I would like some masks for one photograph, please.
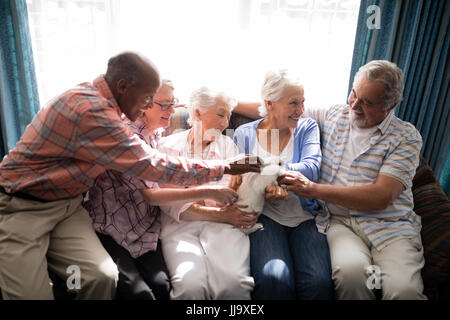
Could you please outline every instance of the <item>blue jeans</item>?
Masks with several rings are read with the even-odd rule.
[[[328,243],[325,235],[319,233],[314,220],[308,220],[293,228],[284,226],[261,214],[259,220],[264,226],[250,235],[250,260],[251,272],[256,283],[252,295],[252,299],[263,300],[279,299],[288,300],[295,299],[306,300],[319,299],[317,300],[333,299],[333,284],[331,276],[331,267]]]

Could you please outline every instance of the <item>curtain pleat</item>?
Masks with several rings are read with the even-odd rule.
[[[423,140],[423,146],[421,153],[433,169],[436,176],[444,187],[448,184],[448,173],[450,138],[450,127],[449,112],[450,106],[448,94],[449,88],[449,41],[450,0],[400,0],[396,1],[384,0],[375,1],[371,0],[362,0],[358,22],[349,86],[349,93],[351,89],[353,78],[359,67],[372,60],[381,59],[386,59],[394,62],[403,70],[405,78],[405,87],[403,100],[395,110],[398,117],[413,124],[421,133]],[[380,29],[368,29],[366,22],[372,13],[366,10],[371,5],[379,6],[381,14],[381,24]]]
[[[32,48],[29,31],[27,7],[25,0],[5,0],[0,2],[0,24],[2,28],[0,35],[0,120],[1,128],[0,135],[2,140],[0,153],[1,157],[14,147],[27,126],[39,109],[39,99],[36,80]]]

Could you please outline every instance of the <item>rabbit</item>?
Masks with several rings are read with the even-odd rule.
[[[237,191],[239,197],[237,203],[235,204],[248,206],[244,208],[240,211],[251,212],[255,212],[259,215],[263,210],[265,199],[265,190],[267,186],[278,185],[277,180],[278,176],[285,172],[283,164],[278,157],[273,157],[265,160],[263,162],[260,173],[248,173],[243,175],[242,182]],[[263,227],[261,223],[257,223],[249,228],[242,229],[244,233],[249,234]]]

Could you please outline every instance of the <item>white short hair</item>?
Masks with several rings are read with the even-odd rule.
[[[402,101],[404,88],[403,73],[402,71],[396,64],[386,60],[374,60],[360,67],[354,78],[353,88],[360,79],[365,79],[371,81],[379,81],[385,84],[385,91],[382,99],[386,109],[390,108],[393,105],[398,105]]]
[[[166,86],[172,89],[173,90],[174,90],[174,86],[172,81],[170,79],[164,78],[162,79],[161,80],[161,85],[160,87]]]
[[[263,101],[262,105],[258,108],[260,116],[264,117],[269,113],[265,105],[265,101],[278,101],[282,98],[285,88],[290,85],[303,87],[298,76],[292,74],[286,69],[279,69],[281,70],[267,72],[261,89],[261,96]]]
[[[195,118],[194,113],[195,110],[199,110],[200,114],[206,113],[208,109],[216,105],[218,99],[222,99],[226,103],[229,108],[231,112],[237,104],[235,100],[222,92],[217,92],[210,89],[206,87],[201,87],[193,92],[191,95],[188,106],[189,118],[186,120],[191,127]]]

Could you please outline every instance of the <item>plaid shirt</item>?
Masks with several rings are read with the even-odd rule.
[[[220,180],[223,174],[223,165],[217,161],[190,160],[183,158],[170,157],[153,149],[135,135],[123,123],[120,109],[102,75],[90,83],[83,83],[57,97],[46,107],[40,110],[26,130],[20,140],[0,164],[0,184],[9,193],[22,192],[44,200],[55,200],[73,197],[85,192],[94,185],[95,179],[107,169],[113,169],[133,177],[139,177],[145,180],[176,184],[199,184],[210,181]]]
[[[155,251],[161,228],[161,224],[160,207],[149,205],[142,196],[139,190],[159,187],[156,183],[129,176],[113,170],[108,170],[98,177],[94,187],[90,188],[85,200],[84,205],[92,218],[94,227],[96,231],[110,236],[120,245],[128,251],[133,258],[137,258],[149,251]],[[133,123],[129,119],[125,118],[124,122],[132,131],[153,148],[157,148],[163,129],[161,128],[150,136],[143,121],[139,119]]]
[[[387,175],[401,182],[406,189],[384,210],[366,212],[351,210],[349,215],[354,216],[365,234],[378,251],[399,238],[409,238],[420,236],[421,224],[420,216],[416,215],[413,210],[412,180],[419,162],[419,154],[422,144],[422,140],[420,134],[414,126],[396,117],[392,111],[383,122],[379,124],[369,143],[353,161],[351,165],[347,176],[348,186],[361,186],[374,183],[379,174]],[[319,183],[326,184],[332,184],[342,160],[345,146],[349,138],[350,126],[350,114],[348,105],[337,105],[327,110],[313,110],[307,109],[304,116],[311,117],[317,121],[321,130],[322,158],[321,175]],[[321,201],[323,208],[316,219],[319,230],[325,232],[328,226],[330,214],[325,202]]]

